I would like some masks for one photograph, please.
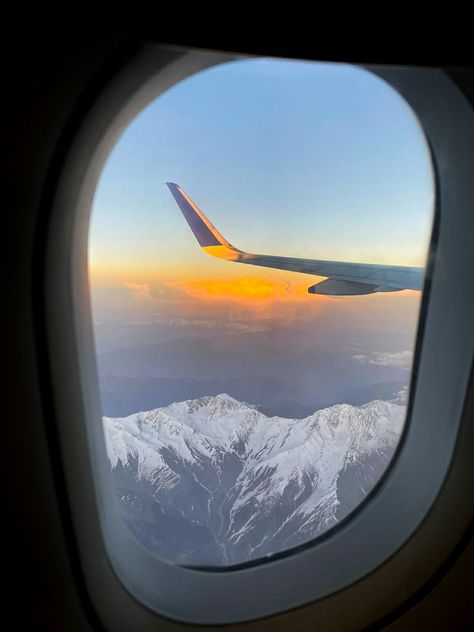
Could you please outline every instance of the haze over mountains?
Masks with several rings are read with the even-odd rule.
[[[217,379],[135,377],[107,375],[101,378],[102,409],[105,416],[116,417],[126,416],[140,409],[149,410],[189,398],[193,399],[209,395],[217,395],[224,392],[239,400],[248,402],[266,415],[299,418],[305,418],[316,410],[338,403],[347,403],[353,405],[360,405],[377,399],[386,400],[393,399],[405,386],[406,382],[394,380],[346,389],[335,399],[327,396],[323,393],[315,394],[311,404],[302,404],[294,399],[295,393],[284,381],[274,378],[253,376]]]
[[[323,336],[310,330],[289,336],[285,331],[246,333],[230,336],[205,330],[201,335],[183,335],[156,343],[134,343],[109,349],[97,354],[104,416],[121,417],[137,411],[166,406],[173,402],[226,392],[238,400],[257,405],[264,414],[302,419],[317,410],[338,403],[358,405],[377,399],[392,399],[408,383],[409,373],[406,366],[400,363],[398,349],[410,348],[407,340],[390,347],[396,352],[373,356],[352,343],[347,332],[335,338],[327,335]],[[373,350],[376,341],[367,347]]]
[[[403,400],[374,401],[359,407],[342,404],[320,410],[302,419],[268,417],[254,407],[223,393],[214,396],[205,396],[117,419],[104,417],[104,428],[113,481],[123,518],[137,539],[148,549],[161,558],[189,565],[231,565],[263,557],[308,542],[334,525],[356,507],[381,476],[394,452],[403,427],[406,410]]]

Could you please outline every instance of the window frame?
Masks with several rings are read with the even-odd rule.
[[[267,562],[219,572],[191,569],[158,560],[141,547],[117,517],[103,434],[90,309],[87,267],[88,225],[94,191],[105,160],[123,129],[147,103],[183,78],[208,67],[236,59],[238,55],[178,50],[148,43],[111,79],[85,116],[71,143],[56,185],[44,254],[45,277],[44,314],[57,436],[82,570],[89,594],[101,619],[112,629],[154,630],[158,621],[176,630],[170,619],[193,624],[228,624],[257,619],[297,608],[310,613],[313,623],[339,622],[338,630],[357,628],[357,622],[382,616],[414,591],[430,570],[437,567],[452,549],[472,514],[472,505],[461,491],[447,503],[456,506],[458,518],[441,538],[434,523],[430,530],[437,535],[420,542],[419,535],[435,510],[452,463],[469,379],[474,345],[474,298],[469,270],[474,268],[474,257],[468,241],[458,236],[474,234],[474,217],[470,210],[474,197],[474,180],[470,175],[474,143],[472,106],[443,70],[364,66],[398,90],[415,112],[430,143],[437,182],[437,218],[434,234],[436,251],[428,264],[416,350],[409,409],[410,420],[391,466],[366,503],[323,538]],[[344,623],[340,619],[342,607],[350,607],[353,617]],[[374,580],[383,577],[382,587]]]

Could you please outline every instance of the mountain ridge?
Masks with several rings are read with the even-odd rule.
[[[215,565],[235,564],[291,548],[316,537],[335,524],[359,503],[383,473],[396,447],[403,425],[406,407],[402,402],[376,400],[359,407],[341,404],[322,409],[303,419],[269,417],[253,406],[222,393],[173,403],[168,406],[119,418],[103,418],[107,450],[115,488],[123,518],[138,540],[148,549],[160,557],[179,563]]]

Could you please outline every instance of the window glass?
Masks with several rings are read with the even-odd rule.
[[[310,542],[345,518],[367,495],[389,465],[403,430],[434,204],[433,174],[426,141],[414,114],[396,91],[367,70],[347,65],[262,59],[230,62],[192,76],[153,101],[126,129],[103,169],[94,200],[89,245],[89,278],[106,447],[119,513],[136,539],[156,557],[185,565],[228,566],[260,559]]]

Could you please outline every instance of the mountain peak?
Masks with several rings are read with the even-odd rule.
[[[186,404],[190,414],[198,411],[202,409],[208,409],[211,414],[218,412],[222,414],[227,411],[248,410],[254,408],[250,405],[239,401],[226,393],[221,393],[214,396],[204,396],[196,399],[186,400],[185,404]]]
[[[227,402],[235,404],[244,405],[246,404],[244,404],[226,393],[221,393],[213,397],[215,401],[223,402]]]
[[[245,402],[242,402],[234,398],[226,393],[222,393],[214,396],[214,405],[223,407],[227,407],[232,409],[243,408],[247,409],[253,407]]]

